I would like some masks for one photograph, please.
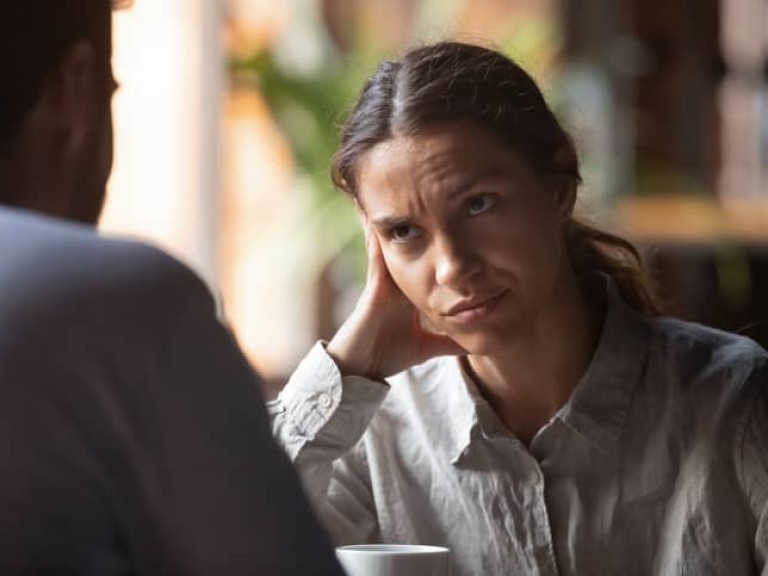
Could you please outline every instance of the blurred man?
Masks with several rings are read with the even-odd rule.
[[[216,318],[210,293],[193,273],[160,251],[144,245],[99,237],[91,228],[62,219],[94,225],[100,213],[111,162],[110,102],[115,85],[111,69],[111,6],[109,0],[6,0],[0,4],[0,199],[0,212],[0,574],[106,574],[262,575],[340,574],[333,552],[306,505],[293,470],[272,441],[255,374]]]

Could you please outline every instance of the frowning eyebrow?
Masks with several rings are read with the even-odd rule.
[[[453,200],[465,194],[480,184],[497,179],[501,178],[504,174],[500,168],[478,174],[474,174],[466,178],[456,181],[459,183],[450,185],[450,191],[447,195],[447,200]],[[381,230],[389,230],[401,226],[411,225],[413,222],[411,218],[398,216],[383,216],[371,220],[372,225]]]
[[[448,199],[452,200],[466,193],[481,183],[500,178],[503,174],[501,170],[497,169],[474,175],[459,181],[452,189],[448,195]]]
[[[387,230],[395,228],[400,226],[409,225],[412,223],[410,219],[401,217],[387,216],[386,216],[372,220],[372,224],[377,228]]]

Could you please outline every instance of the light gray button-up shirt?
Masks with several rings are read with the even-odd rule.
[[[391,386],[358,377],[342,377],[320,343],[312,349],[271,408],[274,433],[294,462],[321,519],[339,544],[377,541],[445,545],[452,550],[453,576],[488,575],[768,575],[768,354],[751,340],[686,322],[645,318],[629,308],[606,278],[607,310],[601,339],[591,365],[566,405],[535,437],[528,448],[508,432],[452,356],[434,359],[388,379]]]

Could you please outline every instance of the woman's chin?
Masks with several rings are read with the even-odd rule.
[[[466,351],[468,355],[474,355],[487,356],[497,354],[509,349],[513,341],[513,337],[508,333],[503,335],[488,331],[474,334],[451,335],[452,338]]]

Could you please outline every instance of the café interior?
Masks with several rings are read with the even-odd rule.
[[[416,44],[450,37],[501,47],[532,73],[576,140],[584,173],[579,214],[631,239],[647,261],[664,302],[674,315],[745,334],[768,346],[768,6],[761,0],[320,0],[152,0],[115,15],[115,72],[122,86],[115,99],[115,165],[102,229],[152,240],[194,267],[221,298],[225,318],[273,392],[315,340],[331,336],[354,302],[366,275],[361,231],[350,201],[331,186],[328,170],[339,126],[365,77],[379,60]]]

